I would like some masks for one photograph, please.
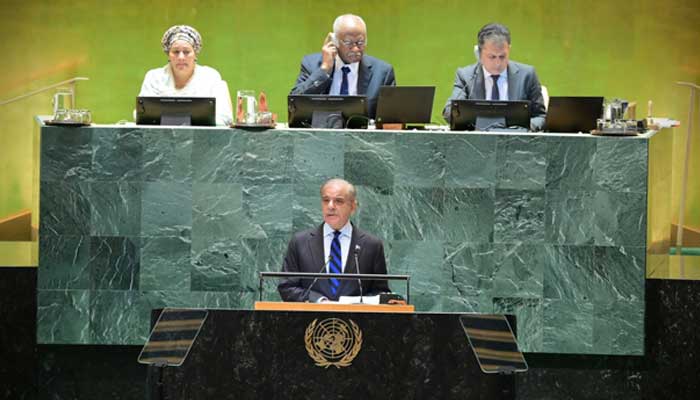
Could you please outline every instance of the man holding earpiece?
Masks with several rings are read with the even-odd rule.
[[[508,60],[512,41],[507,27],[497,23],[490,23],[481,28],[477,36],[478,42],[478,63],[457,69],[453,91],[443,111],[444,118],[449,122],[451,117],[451,101],[463,99],[488,100],[530,100],[531,130],[536,131],[542,128],[546,113],[540,83],[534,68],[528,65]]]
[[[381,86],[396,86],[393,67],[389,64],[374,57],[363,54],[367,44],[367,28],[361,17],[350,14],[338,16],[333,25],[333,32],[327,35],[320,53],[308,54],[302,59],[300,73],[290,94],[367,95],[368,109],[370,119],[375,117],[378,93]]]

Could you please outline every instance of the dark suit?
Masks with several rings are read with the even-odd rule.
[[[533,67],[525,64],[509,61],[508,66],[508,100],[530,100],[531,130],[540,130],[543,126],[546,113],[539,80]],[[485,83],[483,69],[481,63],[477,63],[457,69],[452,95],[448,100],[443,111],[444,118],[449,122],[451,117],[451,100],[470,99],[485,100]]]
[[[323,224],[319,227],[297,233],[293,236],[289,243],[282,270],[286,272],[326,272],[325,268],[321,271],[325,263],[324,252]],[[331,295],[330,279],[318,279],[314,284],[306,299],[304,294],[313,281],[312,279],[283,279],[278,286],[278,291],[284,301],[306,301],[315,302],[324,296],[331,300],[337,300],[339,296],[360,296],[359,286],[357,280],[341,280],[336,296]],[[358,257],[360,266],[359,272],[363,274],[387,274],[383,245],[380,239],[353,226],[350,248],[344,272],[349,273],[357,273],[353,250],[357,244],[361,247]],[[370,281],[362,280],[363,295],[373,295],[390,291],[386,281]]]
[[[378,94],[380,86],[394,86],[396,85],[393,67],[389,64],[372,56],[364,55],[363,56],[358,69],[357,94],[367,96],[369,118],[375,118]],[[291,91],[291,94],[329,94],[335,66],[331,70],[330,75],[325,73],[321,68],[322,60],[322,53],[315,53],[306,56],[302,59],[300,72],[294,87]]]

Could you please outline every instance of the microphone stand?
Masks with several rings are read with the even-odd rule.
[[[360,273],[359,268],[359,260],[358,255],[361,248],[360,246],[356,244],[354,251],[354,256],[356,267],[356,272],[359,276]],[[362,305],[363,301],[363,289],[361,281],[362,280],[358,278],[358,282],[360,293],[360,302]]]
[[[308,299],[307,297],[311,290],[314,284],[318,281],[319,277],[316,277],[309,286],[303,293],[302,298],[303,302],[305,298],[308,303]],[[326,268],[329,263],[330,263],[332,256],[329,254],[328,260],[324,263],[318,273],[323,273]]]

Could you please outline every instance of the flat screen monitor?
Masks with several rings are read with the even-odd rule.
[[[547,112],[545,123],[544,130],[550,132],[574,133],[581,132],[588,133],[596,128],[597,124],[597,119],[602,116],[604,97],[585,97],[563,96],[561,97],[550,97]]]
[[[380,86],[377,105],[376,120],[378,128],[385,123],[430,123],[435,90],[435,86]]]
[[[367,127],[369,118],[368,116],[366,96],[346,96],[324,95],[288,95],[288,124],[290,128],[326,127],[314,122],[314,113],[317,121],[321,120],[326,121],[342,119],[337,122],[341,123],[343,128],[350,128],[363,129]]]
[[[451,106],[451,115],[450,126],[451,130],[480,130],[485,131],[516,127],[520,129],[530,129],[530,106],[529,101],[500,101],[478,100],[453,100]]]
[[[136,98],[136,123],[140,125],[171,125],[214,126],[216,123],[216,99],[207,97],[148,97],[144,96]]]

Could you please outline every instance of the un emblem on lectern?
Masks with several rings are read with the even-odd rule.
[[[338,318],[329,318],[319,322],[315,319],[307,326],[304,339],[307,352],[316,365],[327,368],[332,365],[338,368],[349,366],[361,349],[362,341],[362,333],[355,321],[349,320],[350,324]]]

